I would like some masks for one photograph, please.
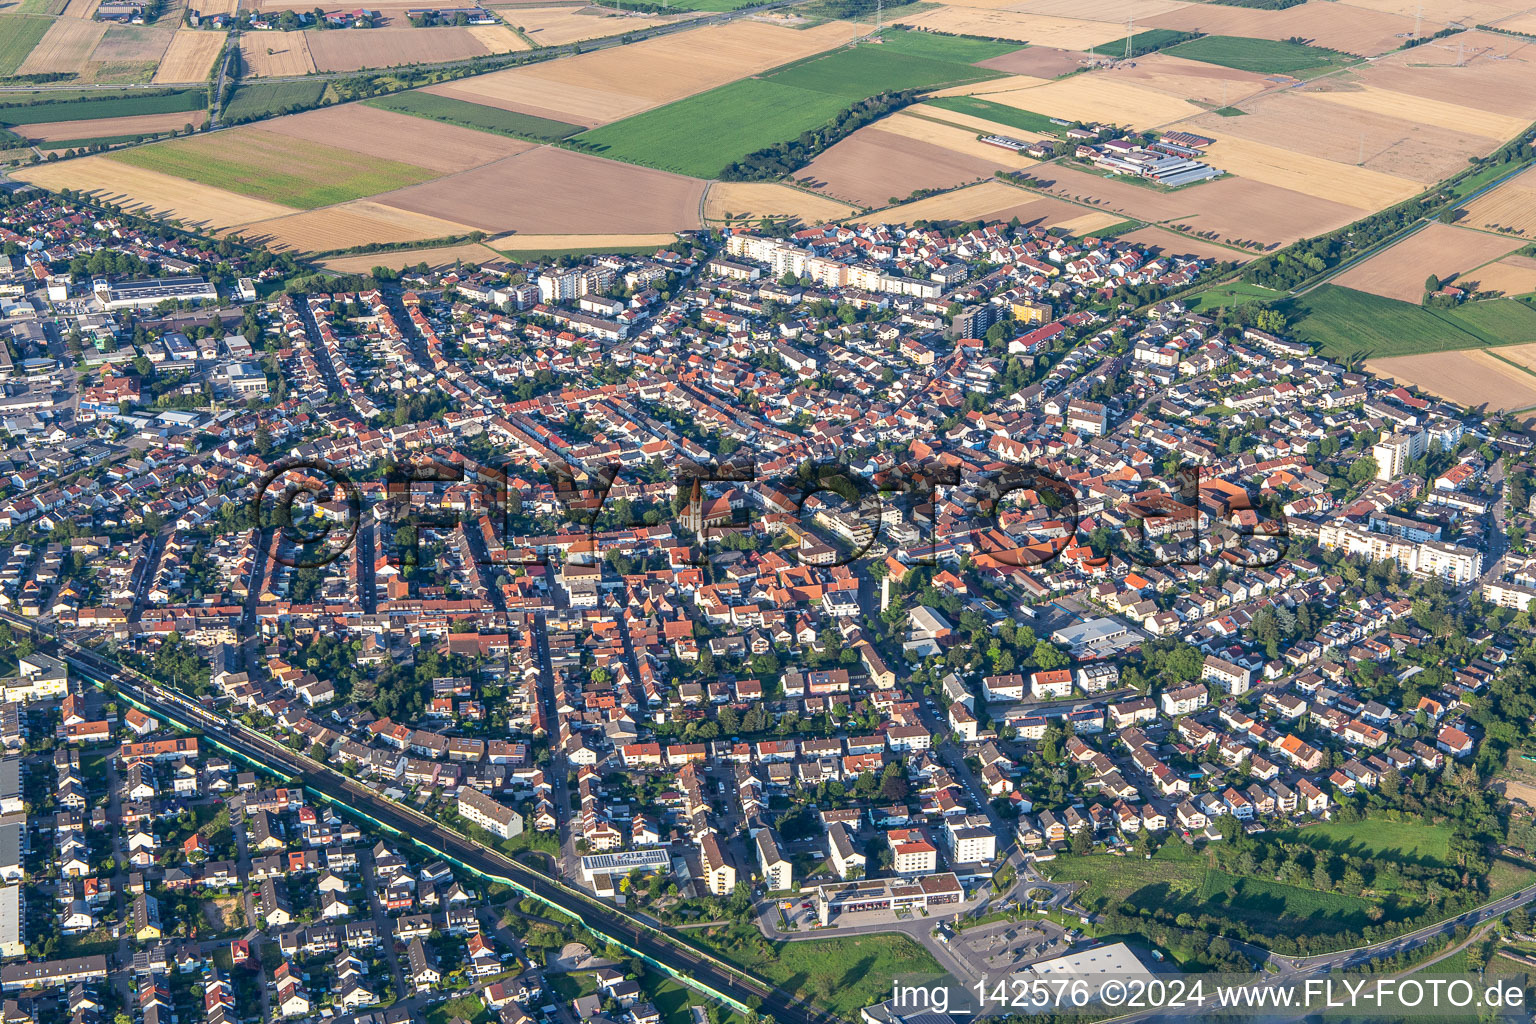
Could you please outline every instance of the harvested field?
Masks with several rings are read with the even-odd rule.
[[[217,188],[279,201],[292,208],[314,209],[425,181],[437,176],[432,170],[393,160],[385,159],[256,128],[244,128],[117,151],[111,156],[112,161],[178,176]]]
[[[1211,3],[1194,3],[1175,11],[1148,17],[1144,23],[1150,27],[1279,40],[1300,37],[1315,45],[1363,56],[1374,56],[1396,49],[1414,30],[1414,13],[1411,9],[1404,15],[1368,10],[1359,5],[1315,0],[1307,4],[1279,11],[1235,7]],[[1426,33],[1437,31],[1445,23],[1432,21],[1426,7],[1423,29]]]
[[[379,28],[363,31],[321,31],[308,33],[307,46],[316,70],[323,72],[345,72],[363,69],[423,63],[434,63],[482,56],[488,53],[527,49],[527,44],[503,26],[488,26],[481,28],[459,27],[422,28]],[[485,28],[497,30],[490,34],[484,33]]]
[[[1119,215],[1100,213],[1058,200],[1038,196],[995,180],[981,183],[880,211],[861,220],[870,223],[909,223],[919,220],[1010,220],[1016,216],[1023,226],[1061,227],[1075,234],[1087,234],[1123,220]]]
[[[318,69],[308,47],[309,33],[301,31],[286,32],[278,31],[245,33],[240,40],[242,61],[250,77],[274,77],[306,75]],[[368,31],[384,31],[377,29]]]
[[[1183,122],[1182,127],[1219,139],[1241,139],[1297,154],[1299,159],[1312,158],[1347,166],[1350,172],[1375,172],[1427,185],[1465,169],[1469,156],[1490,154],[1500,144],[1496,139],[1415,121],[1411,97],[1398,111],[1399,115],[1356,109],[1328,102],[1322,95],[1282,89],[1244,104],[1245,117],[1226,117],[1210,112]]]
[[[871,208],[901,201],[917,189],[946,189],[990,178],[1001,163],[990,159],[980,159],[934,144],[884,130],[881,123],[861,129],[820,155],[797,174],[801,181],[809,181],[826,195]]]
[[[1431,273],[1450,283],[1458,274],[1510,253],[1518,244],[1515,240],[1438,223],[1434,223],[1333,279],[1337,285],[1414,303],[1421,302],[1426,279]]]
[[[1518,10],[1524,9],[1526,5],[1521,2],[1506,2],[1502,0],[1427,0],[1421,5],[1415,0],[1352,0],[1352,5],[1373,11],[1412,17],[1421,9],[1425,19],[1446,23],[1489,23]]]
[[[632,45],[595,51],[552,62],[517,68],[430,87],[428,92],[556,120],[591,126],[604,124],[848,42],[857,30],[844,22],[832,22],[801,31],[744,20],[652,38]]]
[[[167,10],[152,24],[140,26],[115,24],[109,26],[91,55],[91,61],[111,63],[153,62],[157,64],[163,57],[181,21],[182,3],[167,4]]]
[[[1029,123],[1032,115],[1014,108],[1002,107],[988,109],[988,116],[982,116],[932,103],[924,103],[907,108],[904,113],[909,118],[917,118],[943,122],[967,130],[970,144],[983,145],[975,137],[977,133],[988,134],[1001,133],[1022,141],[1030,142],[1056,138],[1041,132],[1032,131],[998,118],[1010,117],[1023,123]],[[940,102],[985,102],[969,97],[940,100]],[[997,147],[985,146],[986,154]],[[889,128],[889,120],[881,124]]]
[[[181,130],[188,122],[198,127],[206,120],[207,111],[152,114],[124,117],[51,122],[17,127],[14,131],[33,141],[77,140],[143,134],[150,135]]]
[[[1257,255],[1251,252],[1241,252],[1219,245],[1187,237],[1158,227],[1145,227],[1119,236],[1123,240],[1145,247],[1155,248],[1163,253],[1175,255],[1187,255],[1221,261],[1247,262]]]
[[[475,229],[466,225],[388,207],[366,199],[341,205],[248,224],[238,230],[243,238],[280,250],[325,251],[372,243],[393,243],[444,238],[469,234]]]
[[[1467,286],[1475,286],[1478,291],[1499,291],[1511,296],[1536,293],[1536,258],[1524,256],[1510,256],[1466,274],[1460,281]]]
[[[403,250],[329,258],[320,263],[326,268],[341,274],[367,273],[377,266],[399,269],[425,262],[433,268],[452,266],[458,261],[468,264],[482,264],[493,261],[505,263],[507,259],[501,254],[479,242],[425,249]]]
[[[961,85],[933,91],[929,96],[936,97],[965,96],[989,96],[993,93],[1014,92],[1047,84],[1052,80],[1023,75],[1011,75],[1003,78]]]
[[[274,218],[295,211],[276,203],[242,195],[114,161],[105,156],[90,156],[14,170],[12,176],[55,191],[68,188],[90,193],[144,215],[179,219],[190,228],[219,229],[254,221]]]
[[[1007,92],[988,93],[988,99],[1049,116],[1072,120],[1099,121],[1144,129],[1167,124],[1205,112],[1202,107],[1120,76],[1117,71],[1104,70],[1077,75],[1035,87]]]
[[[63,13],[64,17],[89,20],[93,17],[101,0],[70,0]]]
[[[54,22],[17,69],[17,73],[23,75],[79,72],[106,33],[107,24],[68,18],[60,18]]]
[[[1531,121],[1536,119],[1536,42],[1489,33],[1473,31],[1428,43],[1397,54],[1386,56],[1360,74],[1360,80],[1375,86],[1421,98],[1441,100],[1452,98],[1461,105]],[[1465,65],[1456,66],[1459,51]]]
[[[903,113],[879,121],[880,130],[937,146],[986,162],[991,162],[997,169],[1019,170],[1036,166],[1037,161],[1021,153],[1016,153],[981,142],[976,138],[978,129],[970,126],[957,126]],[[1004,126],[995,126],[985,130],[989,132],[1003,130]],[[941,116],[950,112],[940,110],[935,113]],[[952,114],[958,119],[966,115]]]
[[[608,36],[661,24],[668,24],[698,16],[694,11],[675,16],[640,15],[624,13],[608,8],[579,4],[566,7],[496,8],[497,12],[510,24],[521,28],[537,46],[557,46],[583,40]]]
[[[1421,184],[1408,179],[1307,155],[1228,135],[1207,148],[1205,158],[1210,163],[1232,173],[1272,185],[1370,211],[1375,211],[1418,194],[1422,189]]]
[[[462,223],[492,232],[573,233],[643,233],[698,228],[703,181],[550,147],[542,147],[446,178],[373,197],[386,205]]]
[[[1040,46],[1030,46],[995,58],[979,62],[978,66],[1001,71],[1016,75],[1027,75],[1048,80],[1078,70],[1087,58],[1077,51]]]
[[[1503,361],[1486,350],[1468,349],[1369,360],[1365,365],[1368,371],[1403,384],[1415,385],[1424,391],[1447,399],[1460,405],[1492,411],[1512,411],[1536,406],[1536,375]],[[1515,353],[1534,346],[1511,346],[1498,348],[1498,356],[1516,358]]]
[[[155,84],[203,82],[207,80],[214,63],[224,44],[227,33],[190,29],[178,30],[172,40],[153,80]]]
[[[1133,13],[1138,22],[1189,6],[1188,0],[1023,0],[1009,9],[1035,15],[1076,18],[1125,25]]]
[[[1308,87],[1305,95],[1360,111],[1400,118],[1408,116],[1414,121],[1452,131],[1483,136],[1503,142],[1520,134],[1529,126],[1529,119],[1520,116],[1501,114],[1480,110],[1456,103],[1404,94],[1366,84],[1340,84],[1331,80]]]
[[[1232,105],[1273,85],[1264,75],[1185,59],[1163,53],[1152,53],[1136,59],[1131,66],[1117,68],[1110,72],[1115,79],[1158,91],[1174,98],[1218,106]]]
[[[895,13],[889,17],[892,24],[913,26],[943,32],[1013,40],[1068,50],[1084,50],[1124,36],[1124,25],[1070,18],[1046,17],[1022,14],[1009,10],[994,10],[957,6],[944,6],[909,14]]]
[[[855,212],[854,207],[825,197],[812,195],[787,185],[775,183],[711,182],[704,202],[706,221],[721,222],[730,217],[755,220],[761,217],[793,217],[810,224],[840,220]]]
[[[1213,234],[1216,241],[1250,240],[1269,245],[1284,244],[1345,225],[1359,218],[1360,209],[1249,179],[1226,177],[1191,189],[1166,193],[1060,166],[1050,166],[1036,175],[1050,181],[1049,192],[1129,217],[1168,224],[1195,234]]]
[[[1463,220],[1468,226],[1514,234],[1524,238],[1536,238],[1536,173],[1527,170],[1474,200],[1464,208]]]
[[[532,144],[506,137],[401,114],[360,103],[350,103],[273,119],[262,124],[263,131],[335,147],[383,159],[398,160],[445,174],[465,170],[531,149]]]

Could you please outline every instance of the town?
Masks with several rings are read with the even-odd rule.
[[[449,265],[315,281],[288,258],[152,223],[95,202],[22,187],[0,206],[0,329],[6,336],[0,504],[0,973],[5,1020],[680,1023],[816,1020],[797,997],[840,1019],[903,1019],[886,1001],[898,973],[1083,975],[1099,969],[1304,972],[1367,961],[1407,967],[1494,903],[1524,933],[1536,879],[1532,730],[1533,442],[1511,419],[1468,410],[1313,352],[1269,304],[1198,302],[1233,266],[1121,240],[1004,222],[935,226],[774,226],[690,232],[653,251]],[[649,952],[614,921],[655,934],[704,966]],[[1151,165],[1202,176],[1204,165],[1146,149]],[[842,976],[861,940],[876,966]]]

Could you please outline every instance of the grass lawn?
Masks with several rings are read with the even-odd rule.
[[[1364,899],[1250,877],[1237,876],[1212,867],[1208,872],[1199,892],[1196,904],[1185,908],[1196,914],[1203,912],[1244,921],[1259,933],[1317,934],[1347,929],[1360,930],[1372,922],[1367,913],[1374,904]],[[1387,900],[1384,905],[1389,919],[1400,918],[1403,914],[1391,912],[1396,901]]]
[[[312,209],[430,180],[438,175],[427,169],[250,128],[119,151],[110,157],[124,163],[302,209]]]
[[[1449,856],[1449,841],[1453,832],[1449,828],[1420,821],[1393,821],[1373,819],[1359,822],[1326,822],[1280,833],[1281,839],[1305,843],[1315,848],[1367,857],[1385,857],[1405,862],[1429,864],[1445,864]]]
[[[1345,357],[1359,353],[1380,357],[1527,342],[1536,337],[1536,309],[1516,300],[1498,299],[1468,303],[1453,309],[1432,309],[1330,284],[1326,284],[1285,304],[1293,318],[1292,330],[1297,339],[1321,344],[1323,355]]]
[[[1223,307],[1234,307],[1251,301],[1275,301],[1284,297],[1284,293],[1240,280],[1217,285],[1181,300],[1192,309],[1203,312]]]
[[[1508,856],[1499,856],[1494,859],[1488,874],[1490,899],[1496,899],[1529,886],[1536,881],[1536,867],[1524,861]]]
[[[49,18],[22,14],[9,13],[0,15],[0,76],[14,75],[29,53],[51,26],[52,22]]]
[[[561,999],[568,1002],[586,995],[595,994],[599,989],[594,971],[577,972],[562,972],[550,973],[545,976]]]
[[[917,33],[891,33],[890,42],[834,50],[808,58],[762,76],[767,81],[832,95],[851,103],[883,92],[911,89],[929,89],[1001,77],[1005,73],[971,66],[971,61],[950,59],[912,51],[919,48],[905,38]],[[945,43],[967,44],[974,61],[1009,52],[1017,47],[1000,44],[978,44],[970,40],[930,37]],[[951,52],[946,48],[934,52]]]
[[[744,79],[584,133],[575,138],[582,149],[607,157],[700,177],[715,177],[726,165],[753,152],[830,121],[847,105],[841,97],[761,79]]]
[[[473,1024],[485,1024],[491,1020],[491,1015],[479,998],[472,994],[465,994],[447,1000],[428,1011],[425,1018],[428,1024],[447,1024],[455,1018],[460,1018]]]
[[[1292,42],[1232,36],[1209,35],[1170,47],[1166,52],[1174,56],[1261,74],[1283,74],[1295,77],[1309,77],[1326,70],[1359,62],[1359,58],[1333,50]]]
[[[944,972],[938,962],[910,937],[900,934],[877,934],[849,937],[770,943],[752,926],[732,925],[688,931],[688,940],[707,948],[717,956],[792,993],[804,995],[847,1020],[856,1020],[860,1009],[889,996],[892,980],[899,975],[937,975]]]
[[[1003,125],[1031,132],[1059,137],[1065,128],[1053,123],[1048,116],[972,96],[938,97],[928,101],[928,105],[981,118]]]
[[[1108,906],[1123,901],[1147,886],[1165,885],[1173,889],[1193,891],[1199,888],[1206,870],[1206,862],[1182,842],[1172,841],[1160,847],[1151,860],[1130,856],[1089,855],[1085,856],[1063,855],[1040,867],[1052,880],[1084,880],[1088,885],[1079,899],[1085,906]]]
[[[695,1006],[706,1006],[709,1002],[701,995],[655,971],[648,970],[640,982],[647,998],[661,1015],[663,1024],[692,1024],[693,1018],[689,1008]],[[720,1003],[717,1007],[720,1024],[744,1024],[744,1019],[735,1011]]]
[[[369,106],[439,121],[473,129],[543,142],[559,141],[582,131],[582,126],[534,116],[434,94],[412,91],[372,98],[364,101]]]

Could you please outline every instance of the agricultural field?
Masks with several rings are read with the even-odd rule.
[[[999,76],[999,72],[976,68],[968,61],[990,58],[1010,48],[1006,45],[914,33],[891,32],[886,43],[834,50],[757,78],[744,79],[576,136],[572,142],[598,155],[701,177],[713,177],[735,160],[829,122],[850,104],[881,92],[925,88]]]
[[[1166,253],[1181,255],[1190,255],[1215,260],[1242,263],[1255,258],[1256,254],[1248,250],[1238,250],[1212,242],[1191,238],[1158,226],[1146,226],[1118,236],[1131,243],[1154,248]]]
[[[530,115],[420,91],[409,91],[366,100],[363,105],[481,131],[545,142],[560,141],[581,131],[581,126],[535,117]]]
[[[469,226],[387,207],[373,201],[362,200],[335,206],[242,225],[238,233],[248,241],[264,244],[276,250],[294,250],[320,252],[374,243],[392,243],[420,241],[466,235],[475,230]]]
[[[1521,173],[1474,200],[1463,208],[1460,222],[1472,227],[1513,235],[1523,238],[1536,238],[1536,168]]]
[[[60,18],[54,22],[16,70],[20,75],[79,73],[107,31],[105,23],[67,18]]]
[[[1536,257],[1513,255],[1477,269],[1475,273],[1466,274],[1462,280],[1467,287],[1474,287],[1479,291],[1498,291],[1510,296],[1528,295],[1536,292]]]
[[[551,147],[540,147],[437,181],[405,188],[373,198],[390,206],[469,225],[490,232],[601,234],[612,233],[633,234],[663,232],[699,227],[699,205],[705,183],[698,180]]]
[[[170,2],[165,5],[165,12],[152,23],[145,25],[130,25],[114,24],[109,26],[101,41],[91,55],[91,62],[132,64],[140,62],[157,65],[161,61],[181,23],[184,3]]]
[[[205,30],[183,29],[176,33],[162,60],[153,80],[156,84],[171,83],[202,82],[208,79],[213,66],[225,43],[226,33]]]
[[[1365,5],[1313,0],[1305,4],[1279,11],[1235,7],[1214,3],[1193,3],[1171,11],[1148,16],[1143,23],[1153,26],[1218,35],[1283,40],[1300,37],[1320,47],[1363,56],[1376,56],[1398,48],[1415,27],[1415,10],[1411,5],[1404,11],[1386,12],[1368,9]],[[1426,6],[1422,30],[1428,34],[1445,26],[1444,22],[1432,19]]]
[[[1215,166],[1241,177],[1353,207],[1362,211],[1375,211],[1412,197],[1424,190],[1421,183],[1405,178],[1318,157],[1313,157],[1277,146],[1229,136],[1219,139],[1206,149],[1203,159]]]
[[[1366,69],[1353,72],[1370,85],[1430,100],[1447,100],[1480,110],[1536,122],[1536,75],[1530,74],[1530,60],[1534,50],[1530,40],[1471,30],[1381,58]]]
[[[806,224],[813,224],[840,220],[857,212],[853,206],[777,183],[727,182],[711,182],[707,188],[704,211],[706,223],[723,223],[738,221],[753,223],[764,217],[776,218],[783,217],[796,219]]]
[[[1454,309],[1434,309],[1327,284],[1291,301],[1299,318],[1291,328],[1298,339],[1317,343],[1329,357],[1347,357],[1362,354],[1378,359],[1389,357],[1529,342],[1536,338],[1536,309],[1515,300],[1499,299],[1469,303]]]
[[[306,33],[307,51],[316,71],[343,72],[424,63],[436,63],[527,49],[527,44],[503,25],[478,27],[378,28],[362,31],[317,31]]]
[[[1047,80],[1078,71],[1090,60],[1082,52],[1037,45],[1031,45],[1001,56],[978,62],[978,66],[1000,71],[1013,75],[1025,75]]]
[[[559,46],[574,42],[615,35],[661,24],[670,24],[695,16],[691,13],[667,16],[631,13],[582,4],[567,7],[496,8],[507,24],[520,28],[536,46]]]
[[[480,243],[465,243],[459,245],[409,250],[401,250],[327,258],[319,262],[326,268],[340,274],[368,273],[375,267],[382,266],[397,269],[424,263],[435,269],[461,262],[465,264],[482,264],[487,262],[504,260],[503,255]]]
[[[312,106],[324,92],[325,82],[285,82],[268,84],[241,84],[224,110],[223,115],[226,120],[258,118]]]
[[[49,142],[152,135],[181,131],[188,124],[198,127],[207,119],[207,111],[198,110],[193,112],[153,114],[114,118],[46,122],[18,127],[16,132],[35,142]]]
[[[528,150],[530,143],[433,121],[426,121],[361,102],[322,108],[263,122],[261,131],[318,144],[331,146],[382,160],[398,159],[441,174],[455,173]]]
[[[1358,264],[1333,279],[1338,285],[1412,303],[1421,302],[1427,277],[1433,273],[1444,283],[1456,283],[1459,275],[1511,253],[1519,244],[1514,240],[1476,231],[1436,223],[1424,228],[1402,241]]]
[[[834,22],[800,30],[748,21],[738,21],[644,40],[635,44],[595,51],[556,61],[526,66],[427,87],[426,92],[588,127],[603,125],[820,52],[852,40],[858,29],[846,23]]]
[[[317,69],[308,44],[310,33],[299,31],[272,31],[243,33],[240,40],[241,59],[247,78],[297,76],[309,74]]]
[[[1121,221],[1116,215],[1097,212],[1055,199],[1043,198],[999,181],[989,181],[885,209],[859,220],[870,223],[911,223],[922,221],[1018,220],[1023,227],[1059,228],[1073,234],[1084,236]]]
[[[1514,411],[1536,407],[1536,374],[1509,363],[1491,351],[1476,349],[1450,351],[1372,359],[1364,365],[1369,372],[1405,384],[1411,384],[1426,392],[1467,407],[1493,411]]]
[[[1202,113],[1204,108],[1189,100],[1152,89],[1110,71],[1097,71],[1073,76],[1044,84],[1031,84],[1012,90],[985,90],[988,100],[1062,119],[1116,124],[1141,130],[1165,125]]]
[[[950,5],[934,7],[922,5],[920,10],[910,12],[901,8],[890,16],[891,24],[941,32],[1013,40],[1038,46],[1084,51],[1124,35],[1124,22],[1117,24],[1091,21],[1073,17],[1056,17],[1028,15],[1009,10]]]
[[[112,161],[300,209],[313,209],[429,180],[437,175],[427,168],[359,153],[256,128],[241,129],[121,151],[112,155]]]
[[[176,219],[190,227],[218,230],[249,222],[277,217],[294,211],[277,203],[241,195],[150,170],[145,170],[105,156],[90,156],[83,158],[42,164],[12,171],[10,176],[56,191],[68,188],[92,194],[145,216]]]
[[[1048,116],[974,96],[946,96],[930,100],[924,105],[968,115],[1004,127],[1017,129],[1043,136],[1060,136],[1065,129],[1053,123]]]
[[[798,180],[824,195],[868,208],[901,202],[917,190],[950,189],[992,178],[998,168],[1005,165],[1001,159],[982,159],[886,130],[879,121],[838,142],[797,173]],[[999,158],[1012,155],[998,149]]]
[[[1264,76],[1251,72],[1185,59],[1163,52],[1140,57],[1130,65],[1115,68],[1111,74],[1117,80],[1130,82],[1139,87],[1198,104],[1215,107],[1235,104],[1257,93],[1273,88],[1273,83]]]
[[[58,93],[58,99],[3,105],[3,101],[9,94],[0,94],[0,124],[10,126],[81,120],[127,119],[160,114],[190,114],[205,109],[206,95],[202,89],[147,93],[127,92],[114,96],[104,92],[93,91],[70,98]],[[51,94],[16,94],[18,98],[34,96],[46,97]]]
[[[1296,42],[1230,36],[1208,35],[1203,37],[1173,46],[1166,51],[1169,55],[1265,75],[1284,75],[1300,78],[1312,77],[1322,72],[1357,62],[1358,57]]]
[[[51,20],[45,17],[12,13],[0,14],[0,77],[13,76],[51,27]]]

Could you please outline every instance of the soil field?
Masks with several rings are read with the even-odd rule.
[[[1399,118],[1408,117],[1415,122],[1457,132],[1482,136],[1502,142],[1518,135],[1529,126],[1529,118],[1490,112],[1447,101],[1408,95],[1368,84],[1368,70],[1353,82],[1330,79],[1308,87],[1304,95],[1360,111]]]
[[[299,209],[314,209],[429,180],[438,175],[429,169],[255,128],[244,128],[119,151],[111,157],[113,161],[180,177],[217,188],[271,200]]]
[[[1116,80],[1155,90],[1175,98],[1215,106],[1233,105],[1254,94],[1273,86],[1271,80],[1256,73],[1184,59],[1164,53],[1153,53],[1136,59],[1130,66],[1120,67],[1110,72]]]
[[[542,147],[434,182],[411,187],[373,198],[390,206],[466,224],[491,232],[576,233],[642,233],[698,228],[703,181],[548,147]]]
[[[1196,234],[1212,233],[1217,241],[1249,240],[1269,245],[1282,244],[1330,230],[1359,219],[1360,209],[1249,179],[1227,177],[1189,189],[1166,193],[1060,166],[1042,168],[1036,176],[1051,182],[1047,191],[1136,219],[1165,223]]]
[[[91,61],[97,62],[160,62],[167,50],[171,40],[178,30],[184,5],[179,3],[167,4],[167,10],[152,24],[140,26],[115,24],[110,26],[91,55]]]
[[[325,251],[372,243],[393,243],[444,238],[469,234],[475,229],[465,225],[392,208],[367,200],[353,202],[245,225],[238,231],[243,238],[280,250]]]
[[[1020,170],[1037,166],[1037,161],[1021,153],[1015,153],[977,140],[978,130],[990,133],[1001,131],[1020,137],[1026,135],[1001,125],[979,128],[972,124],[964,124],[965,120],[980,121],[936,108],[931,115],[919,116],[908,113],[900,113],[879,122],[881,130],[938,146],[991,164],[998,170]],[[956,119],[946,123],[939,123],[946,118]]]
[[[1465,207],[1462,219],[1468,226],[1516,234],[1524,238],[1536,238],[1536,171],[1527,170],[1473,201]]]
[[[181,130],[189,123],[199,127],[206,120],[207,112],[200,110],[191,112],[153,114],[124,117],[51,122],[17,127],[14,131],[33,141],[75,140],[144,134],[149,135]]]
[[[604,124],[848,42],[856,34],[855,26],[836,21],[802,31],[743,20],[649,39],[628,46],[606,49],[552,62],[503,71],[430,87],[428,92],[586,126]]]
[[[366,105],[406,115],[440,122],[479,132],[507,135],[535,142],[556,142],[582,132],[581,126],[541,118],[515,111],[473,103],[451,97],[417,91],[407,91],[364,100]]]
[[[949,97],[907,108],[905,112],[908,117],[940,122],[970,131],[968,142],[975,145],[983,145],[975,139],[975,134],[1003,134],[1027,142],[1046,140],[1055,141],[1059,136],[1054,133],[1060,130],[1047,119],[1019,109],[990,103],[979,97]],[[986,146],[988,151],[996,147]]]
[[[1432,273],[1443,281],[1453,282],[1456,275],[1508,254],[1519,245],[1515,240],[1438,223],[1434,223],[1388,249],[1351,268],[1333,280],[1337,285],[1414,303],[1421,302],[1426,279]]]
[[[1190,255],[1214,260],[1244,262],[1256,258],[1254,253],[1237,251],[1226,247],[1186,237],[1159,227],[1145,227],[1119,236],[1119,238],[1141,246],[1154,248],[1163,253],[1175,255]]]
[[[1473,349],[1384,358],[1368,361],[1365,365],[1368,371],[1403,384],[1412,384],[1427,392],[1447,399],[1460,405],[1492,411],[1510,411],[1536,406],[1536,375],[1502,361],[1486,351]],[[1498,355],[1510,359],[1519,349],[1533,346],[1512,346],[1498,348]]]
[[[1078,18],[1124,25],[1133,14],[1138,22],[1157,15],[1178,10],[1190,5],[1186,0],[1023,0],[1012,5],[1009,9],[1034,15]]]
[[[465,170],[531,149],[531,143],[381,109],[361,103],[350,103],[273,119],[262,124],[264,131],[339,148],[382,159],[401,161],[446,174]]]
[[[1144,23],[1153,27],[1280,40],[1298,37],[1323,47],[1364,56],[1374,56],[1396,49],[1414,30],[1414,13],[1411,9],[1404,15],[1369,10],[1359,5],[1314,0],[1306,4],[1281,11],[1241,8],[1212,3],[1195,3],[1178,10],[1148,17]],[[1443,22],[1431,21],[1427,7],[1422,31],[1433,32],[1444,26]]]
[[[903,200],[917,189],[947,189],[991,178],[999,165],[995,160],[981,159],[872,126],[861,129],[826,151],[798,173],[799,179],[829,196],[867,207],[878,207]]]
[[[1086,50],[1124,35],[1124,25],[1070,18],[1061,18],[1027,15],[1008,10],[994,10],[956,6],[943,6],[908,14],[896,13],[890,16],[892,24],[913,26],[942,32],[1012,40],[1068,50]]]
[[[308,34],[307,45],[316,70],[324,72],[346,71],[421,63],[434,63],[480,56],[490,53],[527,49],[527,45],[504,26],[485,26],[496,31],[493,35],[485,39],[481,28],[461,27],[422,28],[379,28],[361,31],[316,31]]]
[[[1352,0],[1352,6],[1370,10],[1411,17],[1421,10],[1424,18],[1441,23],[1490,23],[1516,11],[1527,9],[1526,4],[1520,0],[1432,0],[1419,4],[1417,0]]]
[[[1476,31],[1470,31],[1386,56],[1358,74],[1361,81],[1382,88],[1433,100],[1454,100],[1457,104],[1531,121],[1536,120],[1536,41]]]
[[[467,243],[460,245],[427,249],[403,250],[330,258],[322,261],[321,265],[335,272],[345,274],[366,273],[379,265],[399,269],[425,262],[434,269],[450,266],[461,260],[464,264],[506,263],[506,257],[483,244]]]
[[[262,31],[246,33],[241,36],[240,42],[242,61],[249,77],[273,77],[306,75],[315,71],[316,65],[308,47],[309,32]]]
[[[979,66],[1018,75],[1027,75],[1044,79],[1051,79],[1079,70],[1087,58],[1081,52],[1044,46],[1030,46],[1002,56],[979,62]]]
[[[869,223],[910,223],[920,220],[1010,220],[1016,216],[1024,227],[1061,227],[1075,234],[1087,234],[1123,220],[1119,216],[1093,211],[1059,200],[1038,196],[998,181],[989,181],[880,211],[861,219]]]
[[[812,195],[786,185],[774,183],[711,182],[705,200],[705,217],[707,221],[716,222],[744,218],[753,221],[761,217],[794,217],[809,225],[839,220],[856,212],[854,207],[825,197]]]
[[[1376,211],[1417,194],[1423,190],[1420,183],[1404,178],[1308,155],[1228,135],[1206,149],[1204,159],[1213,165],[1240,176],[1369,211]]]
[[[1536,258],[1521,256],[1510,256],[1465,275],[1464,284],[1475,285],[1478,291],[1500,291],[1510,296],[1536,293]]]
[[[520,27],[537,46],[557,46],[577,41],[614,35],[660,24],[668,24],[698,16],[692,12],[678,16],[660,16],[628,14],[608,8],[585,5],[566,7],[496,8],[499,13],[509,25]]]
[[[79,72],[107,31],[107,24],[70,18],[61,18],[56,20],[18,68],[17,73],[22,75]]]
[[[1361,110],[1326,101],[1322,95],[1282,89],[1241,105],[1246,116],[1228,117],[1210,112],[1188,120],[1180,126],[1222,140],[1237,138],[1298,155],[1298,170],[1307,157],[1347,166],[1347,173],[1374,172],[1427,185],[1465,169],[1469,157],[1486,155],[1499,147],[1499,140],[1415,121],[1412,117],[1412,98],[1398,108],[1399,117],[1383,112]]]
[[[214,63],[225,43],[226,33],[202,30],[184,29],[177,32],[173,37],[153,80],[157,84],[202,82],[207,80]]]
[[[115,161],[105,156],[90,156],[14,170],[12,176],[55,191],[70,188],[90,193],[144,215],[174,218],[193,228],[218,229],[279,216],[296,211],[273,202],[241,195]]]
[[[1099,70],[1020,90],[987,93],[990,100],[1030,110],[1043,115],[1071,120],[1098,121],[1143,129],[1164,125],[1202,113],[1205,109],[1185,99],[1174,97],[1119,74],[1113,70]]]

